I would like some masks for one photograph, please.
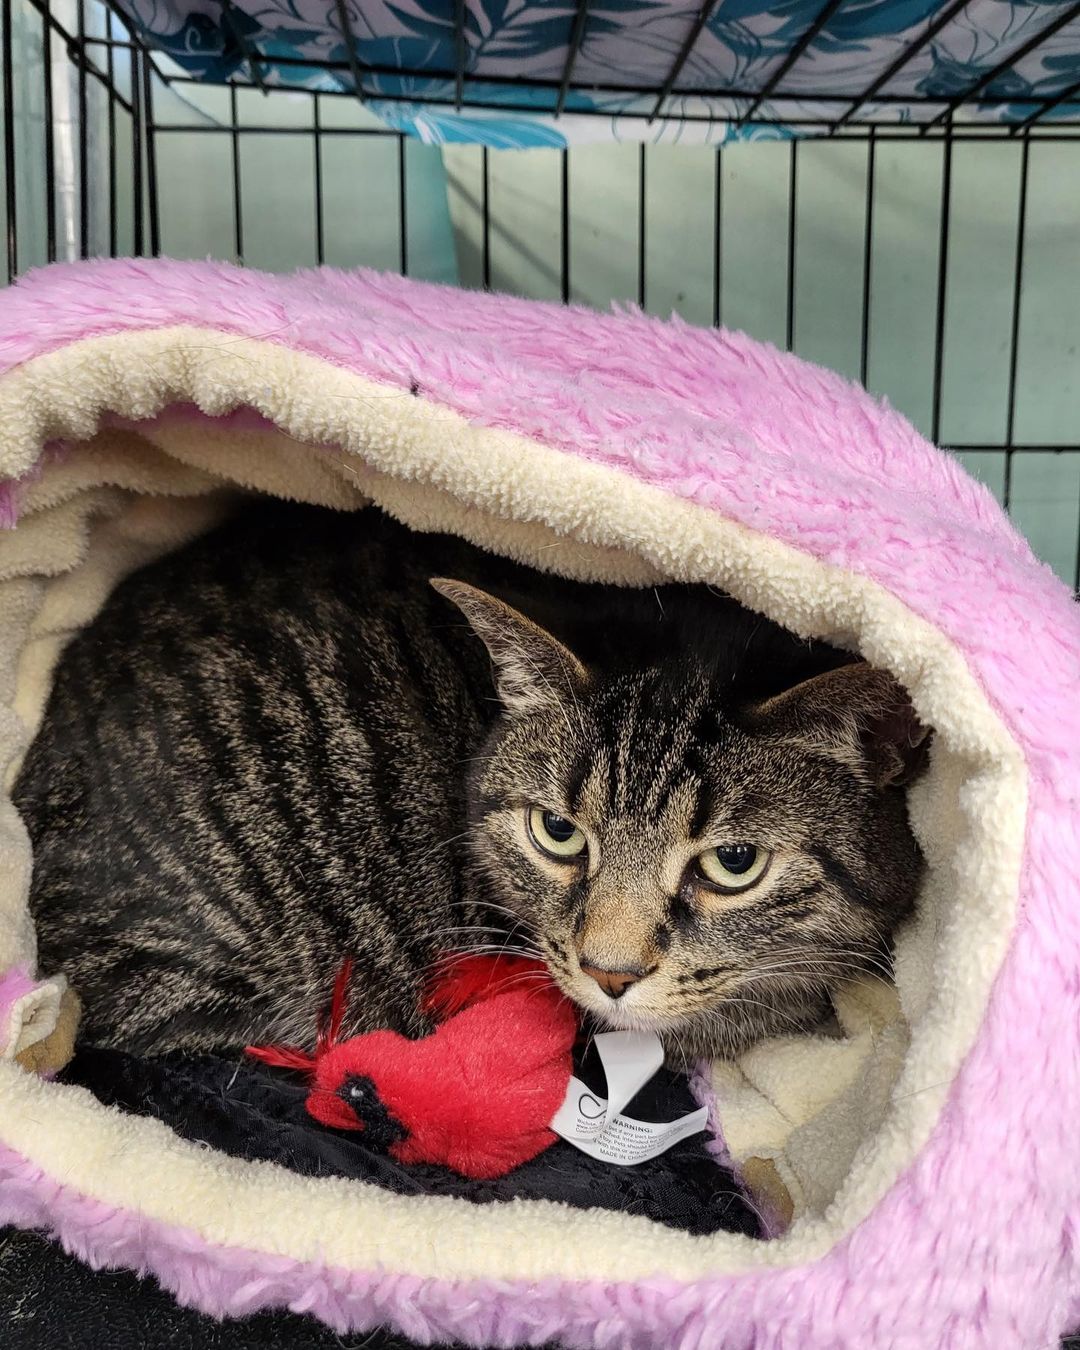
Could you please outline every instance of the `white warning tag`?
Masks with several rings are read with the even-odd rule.
[[[663,1050],[659,1037],[652,1033],[612,1032],[597,1034],[595,1042],[607,1081],[607,1098],[601,1098],[577,1078],[571,1078],[565,1099],[551,1122],[551,1128],[563,1138],[591,1156],[616,1164],[630,1166],[649,1160],[689,1136],[705,1128],[708,1112],[705,1106],[670,1123],[641,1122],[621,1114],[624,1107],[663,1064]]]

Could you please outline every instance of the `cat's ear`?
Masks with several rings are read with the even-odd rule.
[[[925,767],[931,732],[919,722],[906,692],[890,674],[860,661],[812,678],[747,710],[746,719],[750,730],[797,741],[850,763],[880,787],[900,785],[913,781]]]
[[[433,578],[430,585],[459,608],[487,649],[495,668],[497,692],[507,711],[516,714],[527,714],[559,706],[583,690],[588,679],[586,669],[565,646],[544,629],[502,601],[467,583],[443,578]]]

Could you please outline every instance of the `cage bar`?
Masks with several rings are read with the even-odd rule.
[[[52,63],[53,59],[52,38],[53,34],[50,8],[51,0],[44,0],[44,11],[42,15],[42,44],[44,87],[43,91],[44,131],[44,159],[46,222],[46,255],[49,262],[55,262],[57,255],[56,185],[55,162],[55,119]],[[109,109],[113,110],[112,94],[113,78],[110,64],[109,73]],[[115,215],[115,196],[109,195],[110,223]]]
[[[562,114],[570,87],[574,67],[586,30],[589,4],[589,0],[578,0],[572,27],[571,34],[555,106],[555,116],[558,117]]]
[[[4,146],[6,227],[5,236],[7,277],[9,282],[13,281],[18,272],[16,154],[15,141],[12,49],[13,45],[12,0],[0,0],[0,34],[3,50],[0,56],[0,74],[3,84]]]
[[[85,0],[77,0],[78,49],[80,58],[77,65],[79,191],[79,251],[82,258],[89,256],[88,126],[88,111],[85,12]]]
[[[795,287],[797,256],[797,192],[798,170],[798,140],[793,140],[790,146],[789,179],[788,188],[786,312],[785,323],[785,336],[786,348],[789,352],[794,350],[795,322]]]
[[[844,0],[826,0],[813,22],[793,47],[752,103],[739,122],[740,127],[753,122],[756,112],[779,88],[783,80],[840,7]]]
[[[481,159],[482,179],[482,198],[481,202],[482,218],[482,279],[485,290],[491,287],[491,246],[490,179],[489,148],[485,145],[482,149]]]
[[[231,0],[220,0],[224,17],[241,53],[251,72],[253,80],[264,95],[269,93],[261,69],[264,59],[248,42],[243,32]]]
[[[944,362],[944,336],[945,332],[952,190],[952,166],[953,142],[947,135],[943,151],[935,325],[932,403],[931,438],[936,442],[940,439]]]
[[[560,153],[560,292],[562,303],[567,304],[570,298],[570,208],[569,167],[569,149],[563,149]]]
[[[1021,307],[1027,220],[1027,206],[1030,159],[1030,138],[1025,137],[1022,144],[1014,263],[1009,345],[1009,367],[1006,405],[1005,456],[1003,491],[1004,509],[1009,510],[1011,501],[1015,427],[1015,419]],[[1078,540],[1077,554],[1080,561],[1080,540]]]
[[[108,179],[107,192],[108,214],[108,244],[110,257],[116,257],[118,252],[117,209],[117,194],[118,190],[117,169],[115,76],[115,61],[113,44],[106,49],[106,66],[109,84],[107,92],[107,115]],[[52,144],[52,119],[48,116],[47,146]],[[50,253],[50,262],[54,255]]]
[[[639,148],[638,181],[638,256],[637,279],[637,300],[640,307],[645,308],[647,284],[646,280],[647,260],[646,225],[647,209],[646,148],[643,143]]]
[[[242,193],[240,159],[240,127],[238,113],[238,99],[236,85],[231,85],[230,90],[231,141],[232,155],[232,181],[234,224],[234,248],[237,261],[243,264],[244,256],[244,248],[242,214]]]
[[[407,182],[407,149],[406,138],[402,133],[397,136],[398,152],[399,265],[401,273],[406,276],[409,270],[408,247]]]
[[[465,28],[465,0],[455,0],[454,17],[454,35],[456,64],[454,74],[455,93],[454,98],[454,105],[457,110],[461,110],[464,100],[464,89],[467,59],[467,50]],[[343,0],[337,1],[343,4]]]
[[[335,0],[335,6],[339,21],[343,43],[345,47],[348,60],[348,68],[352,76],[356,96],[363,102],[366,98],[358,58],[356,52],[356,43],[351,23],[344,0]]]
[[[1015,135],[1025,132],[1048,113],[1061,106],[1080,100],[1080,80],[1068,87],[1055,97],[1035,110],[1019,122],[1010,125],[1010,134]],[[1027,102],[1026,97],[1023,101]]]
[[[320,100],[317,93],[312,100],[313,123],[312,136],[314,178],[314,198],[316,253],[317,265],[322,266],[325,261],[325,239],[323,197],[322,129],[320,114]]]
[[[721,323],[722,305],[723,245],[723,220],[722,151],[718,148],[715,153],[714,164],[713,245],[712,251],[713,269],[713,327],[719,327]]]
[[[876,157],[876,143],[875,134],[872,128],[867,144],[867,167],[866,171],[862,295],[860,339],[860,382],[866,387],[868,380],[869,352],[872,287],[872,270]]]
[[[149,241],[151,256],[160,256],[160,245],[159,197],[157,175],[156,144],[153,105],[153,93],[151,75],[151,59],[144,50],[139,61],[143,90],[143,109],[148,199]]]
[[[664,103],[671,92],[689,57],[716,4],[716,0],[705,0],[669,72],[657,94],[655,103],[649,118],[650,123],[659,115]]]
[[[141,100],[141,82],[138,72],[138,64],[141,59],[141,50],[133,49],[131,56],[131,94],[133,149],[132,165],[133,185],[133,226],[134,252],[141,256],[144,250],[144,237],[143,132],[143,116]]]

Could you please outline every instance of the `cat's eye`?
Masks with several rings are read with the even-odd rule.
[[[768,868],[771,856],[768,852],[750,844],[739,843],[710,848],[697,857],[696,864],[701,877],[712,886],[727,893],[736,893],[748,890],[761,880]]]
[[[530,836],[538,849],[549,856],[564,861],[573,860],[584,852],[586,845],[586,836],[573,821],[557,813],[537,806],[528,809],[527,818]]]

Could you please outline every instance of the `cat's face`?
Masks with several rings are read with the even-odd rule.
[[[827,989],[842,979],[879,966],[889,935],[912,905],[921,866],[899,783],[916,769],[920,736],[904,695],[888,677],[860,663],[819,676],[765,703],[732,709],[701,663],[673,663],[601,681],[553,638],[501,603],[456,583],[437,584],[465,613],[492,653],[505,712],[474,767],[470,845],[484,893],[515,915],[565,993],[607,1027],[658,1031],[684,1057],[734,1052],[766,1034],[796,1030],[819,1017]]]

